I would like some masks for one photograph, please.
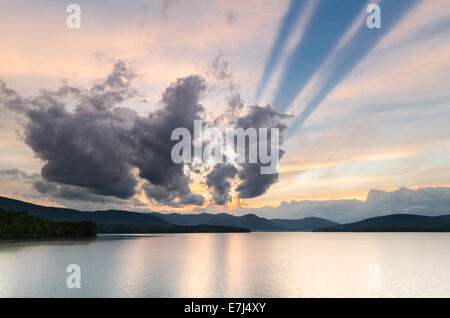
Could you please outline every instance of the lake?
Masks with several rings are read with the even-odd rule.
[[[257,233],[211,234],[124,235],[101,235],[94,241],[64,241],[13,243],[0,243],[0,297],[450,297],[450,233]],[[69,289],[66,285],[68,264],[78,264],[81,270],[81,289]]]

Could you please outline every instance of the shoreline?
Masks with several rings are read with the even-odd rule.
[[[92,241],[97,240],[98,236],[94,237],[90,237],[82,238],[78,237],[70,238],[39,238],[11,239],[0,239],[0,244],[5,243],[12,243],[33,242],[47,242],[68,241]]]

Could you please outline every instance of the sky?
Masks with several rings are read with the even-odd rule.
[[[388,200],[409,188],[427,194],[432,187],[447,201],[450,175],[450,6],[447,0],[383,0],[307,0],[185,1],[179,0],[143,1],[6,1],[0,4],[0,195],[42,204],[90,210],[116,208],[139,211],[222,211],[238,214],[251,210],[267,217],[294,216],[293,211],[315,202],[302,216],[312,216],[329,203],[343,207],[341,220],[351,219],[345,212],[350,209],[354,217],[371,209],[359,208],[360,202],[371,203],[374,193],[384,193]],[[282,155],[276,175],[255,174],[261,164],[225,165],[178,165],[170,160],[170,132],[176,127],[190,127],[195,119],[202,119],[209,127],[278,127],[282,133]],[[79,29],[68,29],[66,8],[72,2],[81,7],[81,25]],[[381,28],[369,29],[366,24],[368,4],[378,4],[381,9]]]

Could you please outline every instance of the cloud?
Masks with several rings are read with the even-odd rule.
[[[221,80],[231,79],[232,77],[232,73],[230,64],[228,60],[226,60],[224,55],[222,52],[218,52],[220,53],[215,57],[211,63],[211,65],[210,69],[212,74],[216,79]]]
[[[147,196],[148,197],[163,205],[174,207],[181,207],[185,205],[202,205],[204,201],[204,196],[191,193],[189,186],[189,180],[183,176],[179,176],[177,179],[171,178],[172,183],[168,184],[164,184],[164,186],[156,185],[149,183],[144,184],[143,187]]]
[[[23,112],[27,111],[25,106],[27,102],[14,90],[8,87],[6,83],[4,81],[0,80],[0,103],[4,108],[4,109],[17,112]]]
[[[214,58],[209,71],[218,81],[225,81],[231,94],[228,98],[228,106],[224,112],[219,116],[210,121],[209,125],[215,127],[224,124],[229,127],[242,128],[245,130],[249,128],[253,128],[257,130],[260,128],[269,128],[268,139],[271,141],[270,128],[278,128],[280,137],[279,144],[281,147],[284,137],[287,126],[281,122],[291,116],[280,113],[270,105],[263,107],[257,105],[248,107],[246,114],[241,115],[245,108],[239,89],[239,85],[233,81],[233,73],[229,63],[225,58],[224,53],[220,53]],[[270,186],[278,181],[278,173],[268,174],[261,174],[261,167],[266,165],[261,163],[258,157],[258,163],[244,163],[236,165],[240,182],[235,190],[238,194],[240,198],[253,198],[264,194]],[[225,179],[220,185],[217,177],[226,173],[230,179],[234,177],[233,170],[231,165],[216,165],[207,177],[207,186],[213,188],[213,201],[217,204],[222,205],[231,200],[229,182]],[[245,149],[246,157],[248,157],[249,148],[254,147],[258,148],[260,141],[258,137],[254,146],[246,142]],[[284,155],[284,150],[280,149],[280,158]]]
[[[0,177],[5,177],[11,180],[23,179],[24,180],[36,180],[39,176],[38,174],[34,173],[35,174],[30,174],[21,170],[16,168],[11,168],[13,169],[1,169],[0,172]]]
[[[161,103],[163,107],[145,118],[137,118],[128,136],[128,143],[131,149],[131,161],[139,170],[139,176],[150,182],[144,188],[148,197],[161,203],[169,205],[176,204],[193,204],[200,205],[204,202],[202,196],[192,194],[189,187],[189,176],[184,173],[184,164],[175,164],[171,158],[171,151],[176,141],[171,141],[171,133],[176,128],[182,127],[188,129],[193,134],[194,120],[199,120],[204,109],[199,100],[206,88],[205,80],[195,75],[179,79],[165,90]]]
[[[268,218],[281,218],[298,219],[308,217],[319,217],[328,219],[342,223],[355,222],[366,218],[394,214],[417,214],[431,216],[450,214],[450,187],[431,187],[429,188],[420,188],[416,189],[400,188],[394,191],[370,190],[365,201],[355,200],[299,201],[282,202],[278,207],[265,207],[254,209],[245,209],[240,213],[254,213],[260,216]]]
[[[123,200],[116,200],[112,198],[100,195],[91,194],[84,189],[83,188],[69,185],[60,185],[54,182],[50,182],[43,179],[41,175],[37,173],[29,173],[16,168],[4,169],[0,170],[0,178],[3,180],[11,180],[15,181],[15,185],[12,187],[20,187],[22,195],[26,198],[36,199],[36,192],[49,198],[73,201],[73,200],[94,202],[101,203],[112,203],[123,204]],[[14,191],[13,194],[17,194]]]
[[[0,95],[2,103],[8,110],[18,113],[22,118],[23,140],[44,163],[41,169],[42,179],[33,180],[33,188],[40,193],[57,198],[95,202],[119,199],[130,199],[142,188],[150,201],[157,204],[178,207],[186,205],[203,205],[204,197],[191,191],[191,173],[208,173],[208,164],[201,167],[192,164],[174,163],[171,156],[172,147],[178,142],[170,139],[175,128],[186,128],[194,136],[194,120],[204,120],[205,126],[216,126],[219,122],[235,128],[269,128],[269,141],[271,128],[279,128],[281,145],[286,127],[281,121],[289,116],[278,113],[273,107],[252,106],[246,115],[240,115],[244,108],[237,84],[233,82],[229,62],[224,59],[223,54],[219,54],[212,63],[213,76],[227,85],[228,97],[226,111],[218,118],[208,118],[200,101],[208,90],[205,80],[200,76],[192,75],[178,79],[167,87],[163,93],[157,109],[145,117],[123,105],[136,102],[141,96],[133,87],[132,82],[138,76],[126,61],[115,62],[112,72],[102,80],[95,82],[88,88],[74,86],[65,81],[55,90],[42,89],[38,95],[31,97],[24,97],[1,82]],[[235,190],[243,198],[253,198],[266,192],[268,188],[278,180],[278,173],[261,175],[261,167],[267,164],[256,163],[215,166],[206,177],[206,183],[212,190],[212,199],[221,206],[230,200],[231,184],[227,179],[238,175],[240,182]],[[255,146],[247,144],[245,150],[248,156],[249,148]],[[280,157],[285,153],[281,149]]]
[[[244,108],[244,102],[243,102],[240,90],[240,86],[233,78],[233,71],[229,61],[225,57],[224,52],[219,52],[210,64],[207,74],[212,76],[220,84],[225,85],[224,89],[226,90],[228,95],[227,100],[227,107],[223,113],[212,120],[207,124],[213,127],[216,127],[223,123],[230,124],[234,124]],[[217,89],[216,84],[211,86]]]
[[[124,199],[128,198],[134,195],[137,182],[132,174],[131,166],[127,161],[128,150],[120,139],[121,122],[120,118],[115,117],[113,112],[106,114],[86,111],[70,114],[67,111],[51,108],[47,110],[31,111],[29,115],[30,121],[27,125],[26,130],[25,142],[31,147],[37,156],[46,162],[41,171],[43,177],[49,181],[83,187],[96,194],[113,196]]]
[[[165,90],[161,103],[162,108],[151,114],[146,118],[140,117],[130,108],[120,106],[123,101],[129,102],[140,96],[131,87],[131,81],[137,76],[125,61],[118,61],[114,66],[113,71],[103,80],[86,89],[64,85],[55,91],[41,90],[40,95],[30,98],[24,98],[1,82],[0,93],[2,104],[12,111],[21,113],[25,118],[23,125],[24,141],[44,163],[41,172],[44,181],[66,186],[57,189],[40,181],[35,184],[35,189],[43,193],[53,190],[53,196],[91,200],[98,200],[97,196],[106,196],[127,199],[135,195],[138,182],[133,171],[137,166],[141,178],[151,183],[145,187],[147,194],[153,199],[169,204],[177,200],[181,204],[202,204],[203,197],[192,194],[189,188],[189,177],[183,173],[183,165],[173,163],[170,156],[171,147],[170,134],[174,128],[185,127],[192,130],[194,121],[204,109],[198,102],[205,85],[202,79],[196,76],[180,79]]]
[[[231,189],[231,183],[227,180],[230,178],[234,178],[238,172],[237,168],[231,164],[218,163],[214,167],[209,173],[206,178],[206,185],[212,188],[213,190],[212,194],[214,202],[219,205],[223,205],[227,202],[231,202],[231,197],[229,193]]]
[[[366,202],[368,210],[379,215],[384,215],[398,213],[432,215],[441,215],[450,213],[450,188],[441,187],[437,188],[421,188],[414,190],[403,187],[391,192],[378,190],[370,190]]]
[[[310,200],[297,201],[293,200],[289,202],[283,201],[278,207],[264,207],[252,209],[251,213],[254,213],[262,217],[273,218],[299,219],[309,217],[319,217],[342,223],[355,221],[366,217],[364,214],[364,202],[357,200],[337,200],[315,201],[308,201]],[[247,213],[251,211],[246,211],[242,213]]]
[[[55,193],[58,189],[57,185],[54,183],[48,182],[44,180],[38,180],[33,183],[33,187],[40,193],[44,194],[49,193]]]
[[[103,82],[88,90],[60,88],[57,92],[45,91],[39,96],[32,99],[29,102],[33,107],[25,112],[28,120],[24,126],[25,143],[32,149],[37,156],[45,162],[41,172],[44,179],[51,182],[81,187],[93,194],[111,196],[123,199],[127,199],[134,195],[137,182],[132,173],[132,167],[128,161],[130,151],[122,139],[123,133],[127,131],[127,126],[136,116],[134,111],[124,108],[112,108],[122,101],[128,99],[132,96],[128,88],[127,79],[130,74],[123,68],[123,62],[118,62],[110,76]],[[74,111],[69,111],[64,98],[74,96],[79,102]]]
[[[76,201],[83,201],[95,203],[111,204],[113,203],[123,205],[124,201],[119,199],[115,199],[107,196],[94,194],[89,192],[84,188],[81,187],[63,184],[59,184],[55,182],[50,182],[44,179],[38,174],[33,174],[32,177],[28,177],[25,181],[25,185],[26,184],[31,182],[32,188],[40,194],[48,198],[61,199],[65,202]]]
[[[236,189],[240,198],[252,198],[264,194],[270,186],[278,181],[278,173],[268,174],[261,174],[261,167],[266,165],[261,163],[259,156],[258,157],[258,163],[243,163],[239,164],[240,168],[238,176],[241,182]],[[245,130],[249,128],[254,128],[258,130],[260,128],[268,128],[268,140],[271,140],[270,128],[275,128],[279,129],[279,137],[280,135],[279,145],[282,146],[287,127],[282,121],[284,119],[290,117],[286,115],[281,114],[268,104],[266,107],[256,106],[251,106],[248,114],[237,119],[237,123],[236,128],[242,128]],[[254,147],[256,145],[249,145],[247,142],[245,152],[247,158],[250,147]],[[279,152],[279,158],[283,157],[284,151],[280,147]],[[258,134],[257,141],[259,147],[260,141],[259,136]]]
[[[229,27],[230,26],[236,21],[236,16],[234,12],[231,11],[227,14],[226,19],[226,23]]]
[[[96,203],[110,204],[114,203],[123,205],[124,201],[105,196],[101,195],[97,195],[89,192],[85,189],[80,187],[69,185],[58,185],[57,183],[51,182],[41,179],[34,181],[33,184],[33,188],[39,193],[51,198],[64,200],[65,202],[69,201],[82,201]]]
[[[91,193],[80,187],[73,186],[67,185],[62,185],[57,187],[53,193],[49,193],[53,197],[58,199],[62,199],[68,201],[74,201],[72,200],[80,201],[84,201],[98,203],[110,204],[114,203],[119,204],[123,204],[123,201],[101,195],[96,195],[98,194]],[[36,189],[36,184],[34,186]],[[52,189],[50,187],[50,192]]]

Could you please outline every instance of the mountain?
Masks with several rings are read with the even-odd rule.
[[[217,214],[206,224],[211,224],[229,226],[241,226],[249,229],[253,231],[286,231],[287,229],[282,226],[272,222],[267,219],[259,217],[253,214],[249,214],[242,216],[234,216],[224,213]]]
[[[198,214],[181,214],[177,213],[165,214],[153,212],[149,213],[143,213],[114,210],[87,212],[64,208],[46,207],[4,197],[0,197],[0,208],[5,210],[20,211],[27,211],[29,215],[55,221],[91,221],[101,225],[119,225],[123,228],[115,228],[114,231],[122,229],[127,225],[140,226],[148,231],[156,229],[156,227],[171,226],[173,231],[199,231],[207,229],[213,232],[214,227],[202,228],[198,226],[218,226],[244,229],[248,229],[252,231],[272,231],[276,232],[287,231],[347,232],[450,232],[450,215],[443,215],[434,217],[412,214],[393,214],[384,216],[374,217],[357,222],[345,224],[339,224],[326,219],[313,217],[301,219],[269,219],[260,217],[254,214],[248,214],[241,216],[235,216],[227,213],[211,214],[206,213]],[[217,232],[228,230],[216,228]],[[170,229],[157,229],[162,232]],[[136,228],[132,231],[137,231],[142,228]],[[189,229],[186,227],[194,227]]]
[[[235,216],[227,213],[213,214],[206,213],[196,214],[183,214],[177,213],[163,214],[154,212],[149,214],[163,219],[173,224],[182,225],[191,225],[189,226],[204,224],[230,226],[238,226],[248,228],[253,231],[311,231],[318,228],[328,226],[336,225],[339,224],[325,219],[312,217],[297,220],[295,219],[290,220],[284,219],[266,219],[253,214],[247,214],[243,216]]]
[[[443,220],[445,220],[450,221],[450,215],[442,215],[441,216],[437,216],[435,217]]]
[[[20,211],[27,211],[29,215],[55,221],[90,221],[100,224],[142,225],[171,225],[170,223],[158,217],[142,213],[122,211],[115,210],[101,211],[87,212],[64,208],[46,207],[4,197],[0,197],[0,208],[5,210]]]
[[[149,214],[163,219],[173,224],[180,225],[188,225],[192,226],[197,225],[216,225],[236,227],[242,227],[250,229],[252,231],[286,231],[286,228],[265,218],[262,218],[253,214],[249,214],[242,216],[235,216],[227,213],[211,214],[206,213],[196,214],[185,214],[173,213],[169,214],[153,213]]]
[[[208,223],[214,216],[214,214],[205,213],[197,214],[186,214],[174,213],[166,214],[154,212],[150,212],[152,213],[147,213],[148,215],[152,215],[162,219],[173,224],[186,226],[189,225],[210,224]]]
[[[301,219],[296,220],[294,219],[271,219],[270,221],[280,225],[291,231],[312,231],[319,228],[333,226],[340,224],[326,219],[314,217],[309,217]]]
[[[450,232],[450,216],[448,215],[434,217],[408,214],[394,214],[391,215],[375,217],[352,223],[332,226],[316,229],[315,232]]]

